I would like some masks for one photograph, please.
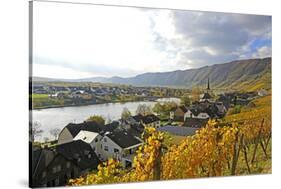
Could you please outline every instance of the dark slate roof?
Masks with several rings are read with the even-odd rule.
[[[107,138],[108,137],[117,144],[121,147],[124,148],[128,148],[128,147],[136,145],[142,143],[142,142],[131,134],[124,130],[113,130],[115,131],[106,134]]]
[[[73,137],[75,137],[81,130],[81,125],[72,123],[70,123],[66,126],[64,127],[67,128],[69,132],[70,132]]]
[[[119,124],[119,122],[118,121],[114,121],[112,122],[108,124],[107,124],[102,128],[103,132],[109,132],[107,131],[111,132],[118,128]]]
[[[193,115],[198,116],[200,112],[201,114],[202,111],[198,108],[190,108],[192,109],[188,109],[191,111]]]
[[[210,94],[206,92],[205,94],[204,92],[204,97],[203,95],[202,99],[211,99],[212,98]]]
[[[142,124],[138,124],[139,123],[135,124],[131,124],[129,129],[128,127],[126,130],[126,131],[132,135],[136,137],[141,138],[141,136],[144,131],[144,126]]]
[[[78,141],[74,141],[67,143],[61,144],[56,146],[56,151],[67,159],[71,161],[83,170],[88,169],[96,169],[99,162],[98,163],[98,158],[94,151],[89,144],[88,144],[81,140],[76,140]]]
[[[185,121],[184,126],[187,127],[195,127],[200,128],[206,125],[208,121],[208,119],[199,119],[191,118],[187,118]]]
[[[79,124],[73,123],[69,123],[66,127],[69,131],[74,138],[81,130],[95,132],[99,133],[101,130],[102,132],[103,126],[100,125],[94,121],[86,121],[88,122],[78,123]]]
[[[143,116],[139,114],[131,117],[137,122],[140,122],[141,121]]]
[[[194,135],[196,130],[198,130],[198,128],[187,127],[177,126],[165,126],[163,127],[157,128],[158,131],[167,132],[174,135],[185,136],[189,136]]]
[[[40,175],[48,166],[53,160],[55,158],[56,154],[55,152],[49,149],[37,148],[39,149],[34,149],[32,153],[32,174],[33,176]]]
[[[142,116],[144,117],[142,119],[143,123],[147,124],[155,122],[160,120],[158,117],[153,114],[149,114],[151,115]]]

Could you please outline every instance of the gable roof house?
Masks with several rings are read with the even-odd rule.
[[[140,114],[133,116],[131,116],[126,120],[130,125],[141,124],[146,127],[153,127],[157,128],[160,127],[160,120],[156,115],[152,114],[146,115],[144,116]]]
[[[184,120],[185,122],[188,118],[201,119],[208,119],[212,116],[210,116],[208,111],[199,109],[200,108],[193,108],[189,109],[185,114],[184,116]]]
[[[62,144],[64,143],[71,142],[81,130],[86,131],[97,133],[101,132],[103,128],[103,126],[98,124],[97,122],[93,121],[88,121],[86,122],[85,122],[77,124],[74,123],[70,123],[63,128],[59,135],[58,140],[58,144]]]
[[[122,129],[118,129],[111,132],[106,132],[104,136],[101,141],[101,148],[99,152],[102,160],[108,160],[109,158],[113,158],[119,160],[125,168],[132,165],[133,158],[138,147],[142,145],[143,141]]]
[[[95,151],[95,147],[102,136],[99,133],[87,131],[81,130],[73,139],[75,141],[77,140],[81,140],[85,142],[91,146],[93,150],[94,149]]]
[[[80,175],[87,173],[88,171],[95,170],[97,167],[99,162],[98,158],[96,154],[89,144],[81,140],[78,140],[67,143],[62,144],[56,146],[56,151],[63,156],[68,160],[72,162],[79,167]]]
[[[54,148],[33,148],[32,157],[32,164],[31,187],[46,187],[65,186],[71,178],[76,178],[86,173],[90,170],[96,169],[98,164],[98,160],[96,155],[89,145],[84,142],[80,140],[59,145]]]
[[[184,114],[188,111],[186,107],[184,106],[180,106],[176,108],[175,111],[171,112],[170,113],[170,118],[173,120],[178,121],[182,121],[183,123],[184,119]]]
[[[146,127],[150,127],[159,128],[160,126],[160,119],[156,116],[154,114],[150,114],[150,115],[143,116],[142,119],[141,123]]]

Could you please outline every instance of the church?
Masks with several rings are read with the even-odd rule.
[[[206,90],[203,95],[201,99],[200,98],[200,102],[207,101],[209,101],[209,103],[212,99],[212,97],[210,93],[211,93],[210,82],[208,77],[207,87]]]

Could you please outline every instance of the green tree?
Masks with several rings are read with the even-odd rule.
[[[184,94],[181,98],[180,101],[181,99],[181,104],[187,106],[189,106],[191,104],[191,100],[188,94]]]
[[[90,116],[86,121],[96,121],[98,124],[103,125],[105,124],[105,120],[102,116],[96,115],[92,115],[94,116]]]

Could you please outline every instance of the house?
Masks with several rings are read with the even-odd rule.
[[[146,127],[150,127],[159,128],[160,126],[160,119],[156,116],[153,114],[149,114],[151,115],[147,115],[142,117],[142,121],[141,123]]]
[[[184,121],[184,116],[187,111],[187,108],[184,106],[180,106],[178,107],[174,110],[175,111],[170,112],[170,119],[177,121]]]
[[[156,128],[160,127],[160,119],[156,116],[153,114],[146,115],[144,116],[140,114],[134,116],[130,116],[126,121],[128,122],[128,124],[132,125],[137,124],[141,124],[146,127],[154,127]]]
[[[263,89],[260,89],[258,92],[258,96],[262,96],[260,97],[264,96],[268,95],[268,94],[267,90]]]
[[[193,118],[189,118],[187,119],[186,119],[183,125],[185,127],[190,127],[199,128],[203,127],[208,123],[208,119],[199,119]]]
[[[76,178],[93,170],[97,169],[98,159],[96,155],[89,145],[80,140],[67,143],[58,146],[54,148],[46,148],[32,147],[32,163],[31,170],[32,168],[31,177],[31,187],[48,187],[65,186],[71,178]]]
[[[184,121],[189,118],[200,119],[209,119],[210,117],[210,116],[207,111],[202,110],[198,108],[189,108],[188,110],[187,108],[187,111],[184,115]]]
[[[87,173],[92,170],[96,170],[99,162],[99,160],[96,154],[89,144],[81,140],[76,140],[71,142],[62,144],[56,146],[56,151],[63,156],[69,161],[73,163],[78,166],[79,170],[78,174],[81,175]]]
[[[85,142],[91,146],[94,151],[96,150],[95,148],[99,143],[99,142],[102,137],[99,133],[87,131],[81,130],[73,139],[74,141],[79,140],[81,140]]]
[[[58,144],[62,144],[64,143],[71,142],[81,130],[86,131],[97,133],[101,132],[103,128],[104,127],[100,125],[94,121],[88,121],[81,123],[77,124],[73,123],[69,123],[68,125],[63,128],[59,135],[58,140]]]
[[[191,136],[195,134],[196,130],[198,130],[198,128],[194,127],[189,127],[173,126],[168,125],[166,126],[162,126],[164,127],[157,128],[157,130],[163,132],[167,132],[173,135],[182,136]]]
[[[217,116],[221,118],[224,117],[227,111],[227,110],[223,103],[221,102],[216,102],[215,104],[216,112],[215,112]]]
[[[100,158],[104,161],[109,160],[107,159],[112,158],[116,159],[121,162],[124,167],[130,167],[132,164],[133,158],[138,147],[142,145],[143,143],[140,139],[121,129],[117,129],[112,132],[106,132],[104,136],[101,141],[100,148],[100,152],[97,152],[100,154]]]

